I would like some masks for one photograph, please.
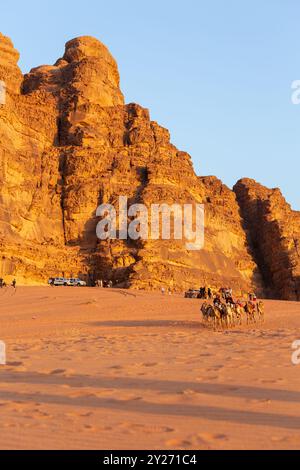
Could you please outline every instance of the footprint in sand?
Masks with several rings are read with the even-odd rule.
[[[170,448],[184,449],[191,448],[202,447],[206,449],[209,449],[214,446],[219,442],[221,443],[229,438],[226,435],[222,434],[200,433],[195,435],[190,436],[186,439],[175,439],[169,440],[165,442],[166,446]]]
[[[277,379],[263,379],[259,381],[263,384],[275,384],[281,381]]]
[[[285,436],[272,436],[271,439],[271,441],[275,443],[279,443],[288,442],[290,440],[289,437]]]
[[[17,362],[7,362],[6,365],[8,366],[15,367],[19,367],[23,365],[23,362],[19,362],[15,361]]]
[[[146,425],[137,423],[133,423],[125,422],[120,424],[119,428],[125,429],[130,433],[142,432],[146,434],[153,434],[172,433],[176,431],[172,428],[167,426],[151,425]]]
[[[87,424],[83,426],[84,430],[90,432],[95,432],[97,431],[97,427],[90,425]]]
[[[50,375],[61,375],[66,373],[66,370],[64,369],[54,369],[56,370],[52,370],[50,373]]]
[[[143,399],[143,397],[139,396],[130,396],[132,397],[128,397],[126,400],[127,402],[142,401]]]
[[[225,366],[221,365],[217,365],[210,368],[208,368],[207,367],[206,372],[217,372],[223,368]]]
[[[193,445],[192,444],[191,442],[187,440],[175,439],[170,439],[172,440],[167,440],[165,443],[168,448],[183,449],[189,448]]]
[[[44,412],[43,412],[39,410],[35,410],[34,412],[34,416],[32,416],[32,418],[45,419],[52,419],[53,417],[54,416],[48,413]]]
[[[72,421],[81,419],[82,418],[82,414],[79,412],[73,411],[75,412],[69,411],[71,412],[64,413],[64,416],[67,418],[71,419]]]
[[[272,404],[272,400],[267,398],[263,399],[250,399],[246,400],[246,403],[248,403],[252,405],[263,405],[263,406]]]
[[[90,398],[94,398],[98,396],[94,393],[90,393],[86,391],[77,391],[73,393],[71,393],[68,395],[72,398],[83,398],[87,399]]]
[[[227,440],[228,440],[228,437],[224,434],[219,434],[209,433],[203,432],[205,433],[199,433],[196,435],[191,437],[190,439],[192,440],[193,444],[195,443],[199,444],[210,445],[214,444],[219,441],[220,442]]]

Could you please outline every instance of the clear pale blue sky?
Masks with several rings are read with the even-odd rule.
[[[54,62],[63,54],[64,42],[79,35],[94,35],[107,45],[118,62],[121,75],[121,85],[127,102],[136,102],[150,109],[152,118],[171,130],[173,144],[191,153],[197,174],[215,174],[231,187],[242,176],[251,177],[270,187],[279,186],[294,208],[300,209],[299,181],[300,177],[300,107],[291,104],[291,82],[300,78],[300,0],[169,0],[131,1],[73,0],[28,0],[24,1],[2,2],[0,13],[0,31],[12,38],[16,47],[21,53],[20,66],[24,72],[37,65]]]

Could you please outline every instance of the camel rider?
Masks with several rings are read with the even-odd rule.
[[[214,299],[213,302],[214,306],[218,308],[220,308],[221,303],[221,299],[219,294],[217,294]]]
[[[249,293],[249,301],[251,302],[256,300],[256,296],[255,293],[251,293],[253,292]]]
[[[234,305],[235,303],[232,296],[231,295],[227,295],[226,298],[226,304]]]

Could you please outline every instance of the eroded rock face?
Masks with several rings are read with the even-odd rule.
[[[21,85],[23,78],[22,74],[17,64],[19,59],[19,53],[14,47],[12,42],[9,38],[5,36],[0,33],[0,80],[2,80],[6,83],[6,87],[12,92],[19,93]]]
[[[0,36],[0,78],[7,83],[7,100],[5,106],[0,106],[0,242],[1,250],[0,275],[6,277],[16,277],[23,283],[42,283],[52,275],[79,276],[91,280],[99,278],[113,279],[123,286],[150,289],[169,286],[177,290],[208,284],[212,286],[232,285],[239,291],[246,291],[251,288],[262,289],[263,285],[235,194],[214,177],[196,177],[189,154],[180,151],[170,143],[169,132],[151,120],[147,110],[136,104],[125,105],[123,96],[119,88],[119,75],[116,63],[105,46],[96,39],[88,37],[77,38],[67,43],[64,55],[52,66],[37,67],[23,77],[17,65],[18,55],[9,39]],[[116,203],[120,195],[127,196],[130,203],[142,203],[149,207],[153,204],[205,204],[205,248],[200,251],[188,251],[184,240],[150,240],[146,241],[116,240],[101,242],[96,237],[97,216],[96,209],[100,203]]]
[[[271,294],[281,299],[292,300],[300,300],[300,213],[292,210],[282,195],[279,189],[269,189],[250,179],[243,179],[238,182],[234,189],[240,204],[243,216],[251,237],[258,265],[264,278],[265,284]]]

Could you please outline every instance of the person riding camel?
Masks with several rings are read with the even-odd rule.
[[[226,304],[232,305],[236,305],[235,304],[234,300],[232,296],[227,296],[226,299]]]
[[[215,307],[220,308],[222,304],[220,295],[218,294],[217,293],[214,299],[213,298],[213,303]]]

